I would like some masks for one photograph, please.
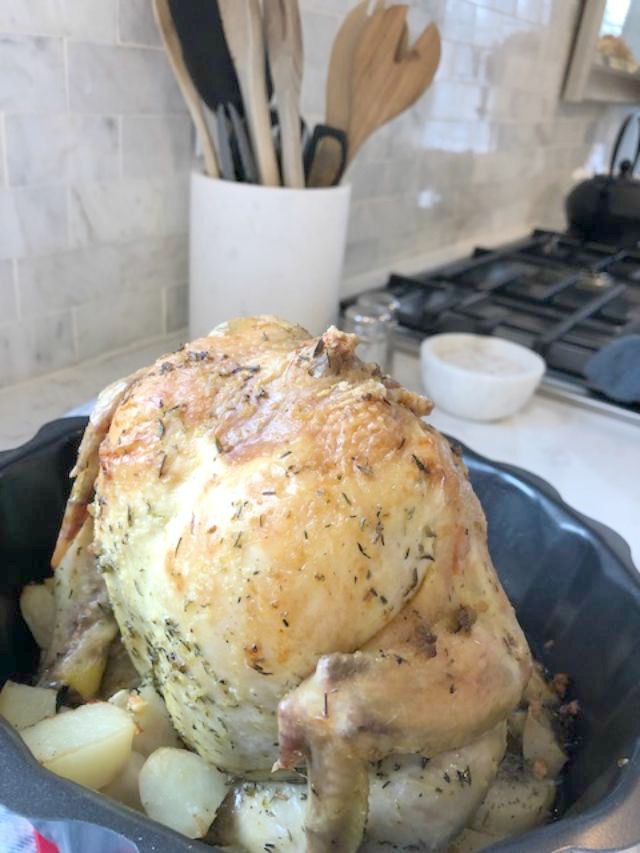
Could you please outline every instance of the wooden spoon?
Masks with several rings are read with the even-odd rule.
[[[262,30],[262,20],[259,0],[219,0],[219,9],[229,50],[234,62],[249,127],[261,183],[270,186],[280,185],[280,177],[271,132],[271,126],[268,104],[264,58],[264,42]]]
[[[441,53],[441,43],[438,29],[433,23],[428,26],[409,50],[403,53],[401,46],[408,8],[405,4],[377,10],[366,22],[354,52],[351,73],[351,100],[348,133],[348,157],[351,162],[361,146],[374,131],[410,107],[421,96],[431,83],[439,65]]]
[[[187,69],[185,64],[181,45],[172,18],[168,0],[153,0],[154,16],[167,54],[177,82],[182,94],[202,145],[206,174],[214,178],[219,177],[220,171],[214,145],[205,118],[200,98]]]
[[[299,106],[303,69],[303,46],[300,14],[297,0],[263,0],[263,8],[268,55],[275,93],[280,127],[284,184],[289,187],[302,188],[304,184]]]

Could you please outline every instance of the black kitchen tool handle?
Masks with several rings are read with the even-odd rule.
[[[338,184],[342,177],[346,168],[348,152],[348,143],[346,131],[327,125],[319,124],[314,127],[313,133],[305,149],[304,156],[304,163],[305,177],[307,185],[318,153],[320,143],[324,140],[329,139],[336,141],[339,146],[339,159],[333,166],[330,183],[325,183],[321,186],[334,186]]]
[[[640,158],[640,111],[634,111],[625,118],[618,132],[614,145],[610,162],[609,177],[614,178],[615,167],[621,146],[628,130],[635,119],[638,125],[638,139],[630,173],[632,176],[635,171],[637,165]]]

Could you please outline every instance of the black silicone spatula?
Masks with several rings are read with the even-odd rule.
[[[201,99],[191,76],[185,63],[181,44],[172,17],[168,0],[153,0],[153,6],[154,16],[169,60],[175,77],[188,109],[203,149],[206,173],[211,177],[215,178],[219,176],[219,163],[204,114]]]
[[[234,103],[242,111],[242,100],[236,74],[226,41],[216,0],[169,0],[173,21],[181,43],[186,66],[202,98],[214,113],[219,104]]]
[[[231,125],[241,155],[243,176],[248,181],[256,181],[256,171],[244,117],[244,107],[237,76],[224,33],[217,0],[169,0],[174,25],[181,43],[185,65],[202,99],[216,117],[221,154],[228,150],[230,146],[228,135]],[[234,105],[236,120],[230,125],[228,105]],[[224,171],[229,172],[228,161],[222,157],[226,163]],[[222,115],[221,106],[226,116]]]

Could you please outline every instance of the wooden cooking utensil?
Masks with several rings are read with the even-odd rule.
[[[345,18],[335,37],[331,53],[326,88],[326,124],[346,131],[349,123],[351,95],[351,71],[354,52],[369,18],[370,0],[364,0],[355,6]],[[377,0],[374,6],[373,12],[381,10],[384,6],[384,0]]]
[[[263,0],[263,9],[268,56],[273,81],[280,127],[280,134],[282,150],[282,167],[285,186],[297,188],[304,187],[299,103],[303,70],[303,46],[300,14],[297,0]]]
[[[351,73],[353,57],[356,46],[369,18],[370,0],[361,0],[345,18],[335,38],[331,53],[326,89],[326,125],[346,132],[349,124],[351,97]],[[345,163],[341,147],[333,139],[325,137],[318,141],[309,173],[308,182],[309,186],[331,186],[338,182],[344,170]],[[397,59],[401,58],[407,51],[409,38],[408,29],[405,22]],[[373,7],[374,12],[384,8],[384,0],[376,0]]]
[[[202,99],[213,113],[220,104],[232,102],[240,106],[242,102],[237,76],[224,34],[220,13],[216,0],[169,0],[169,6],[176,31],[179,38],[186,67]]]
[[[319,173],[321,178],[326,177],[327,181],[331,178],[330,183],[317,185],[333,186],[337,184],[341,178],[347,163],[347,137],[345,131],[318,123],[314,128],[313,132],[305,147],[304,160],[305,174],[309,176],[312,165],[318,163],[316,155],[319,146],[331,143],[332,147],[329,151],[329,155],[332,159],[332,165],[337,171],[330,173]],[[333,152],[334,146],[339,155],[334,157]]]
[[[261,10],[259,0],[219,0],[219,8],[227,42],[234,64],[242,96],[261,183],[270,186],[280,185],[279,171],[272,138],[266,86]]]
[[[236,172],[244,181],[257,182],[257,174],[244,114],[244,107],[236,73],[226,40],[217,0],[168,0],[175,28],[181,43],[185,65],[202,99],[217,119],[219,160],[223,177],[230,177],[230,149],[239,153],[239,167]],[[271,79],[267,76],[268,88]]]
[[[349,118],[351,65],[354,50],[368,18],[369,0],[361,0],[345,18],[337,33],[332,46],[326,88],[325,125],[344,131],[348,130]],[[342,156],[341,148],[335,140],[325,138],[318,141],[308,175],[308,183],[309,187],[331,186],[336,182]],[[377,0],[375,9],[383,8],[383,0]]]
[[[204,157],[206,174],[214,178],[219,177],[219,168],[216,154],[212,139],[206,122],[200,98],[186,67],[181,46],[172,18],[168,0],[153,0],[154,16],[166,51],[176,79],[201,142]]]
[[[348,157],[350,162],[368,137],[378,128],[409,108],[423,93],[431,83],[438,67],[441,54],[441,43],[438,28],[432,23],[422,33],[411,48],[403,54],[401,47],[403,30],[406,25],[407,5],[400,5],[376,11],[367,21],[355,48],[351,72],[351,99],[348,132]]]

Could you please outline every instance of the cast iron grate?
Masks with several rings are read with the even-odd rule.
[[[402,326],[420,333],[469,332],[498,336],[515,341],[539,352],[545,358],[549,372],[586,389],[584,369],[589,359],[606,344],[624,335],[640,333],[640,250],[621,250],[595,243],[585,243],[566,235],[536,229],[530,237],[498,250],[476,249],[472,256],[429,273],[410,276],[391,275],[387,288],[398,298],[396,320]],[[640,411],[640,406],[630,406],[634,410]]]

